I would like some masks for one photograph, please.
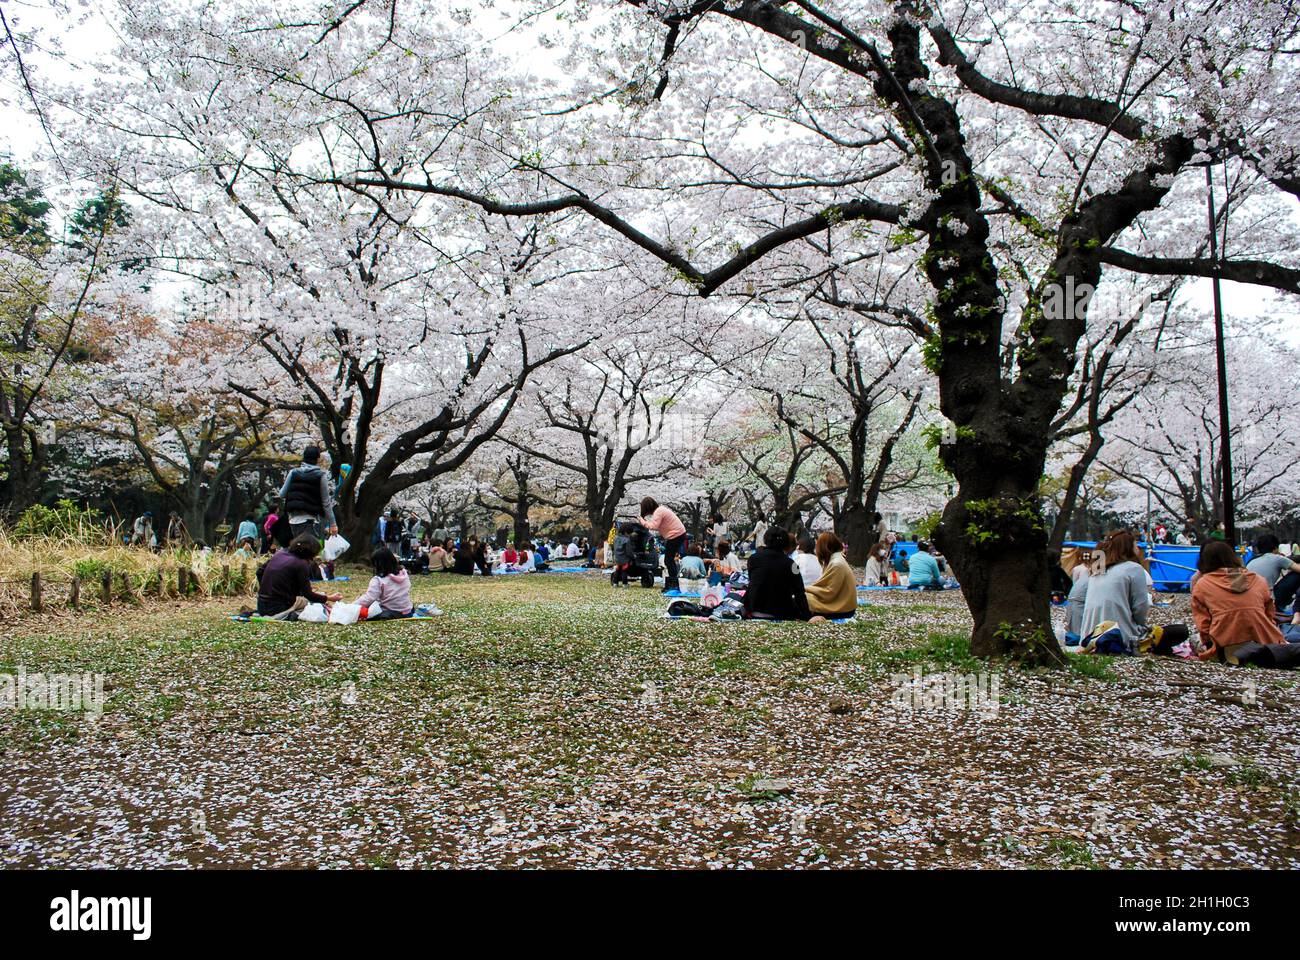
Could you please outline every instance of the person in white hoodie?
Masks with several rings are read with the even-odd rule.
[[[871,549],[866,564],[863,583],[867,586],[876,586],[887,585],[891,571],[889,563],[890,547],[887,542],[882,541],[876,543]]]
[[[812,538],[805,534],[799,538],[793,558],[804,584],[805,588],[817,582],[823,574],[822,566],[815,553],[815,544]]]

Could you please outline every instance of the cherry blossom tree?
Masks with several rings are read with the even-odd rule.
[[[55,410],[72,386],[69,363],[83,352],[87,321],[98,314],[114,312],[128,302],[134,292],[116,269],[119,244],[110,218],[79,235],[76,246],[52,240],[44,221],[52,206],[20,172],[7,165],[0,168],[0,425],[6,454],[0,473],[0,511],[16,514],[37,502],[49,465],[49,445],[57,428]]]
[[[572,110],[551,110],[526,128],[477,129],[475,171],[494,154],[497,174],[490,193],[443,168],[400,169],[387,157],[340,181],[380,197],[394,191],[459,200],[504,218],[580,209],[639,252],[664,262],[678,287],[706,297],[752,296],[756,267],[790,285],[807,278],[807,238],[829,234],[857,240],[861,258],[886,239],[913,254],[931,291],[925,358],[938,379],[940,409],[953,428],[940,456],[958,483],[936,535],[960,578],[975,624],[971,643],[976,653],[1059,663],[1048,625],[1046,531],[1038,496],[1054,421],[1069,390],[1091,298],[1105,271],[1222,277],[1296,293],[1300,283],[1293,253],[1208,259],[1186,244],[1188,209],[1211,163],[1266,180],[1284,197],[1300,195],[1295,112],[1276,108],[1295,99],[1296,67],[1287,53],[1296,17],[1285,5],[1188,0],[1146,5],[1098,0],[1014,8],[906,1],[837,4],[628,0],[623,16],[585,23],[566,65],[594,64],[572,87]],[[1006,250],[1032,248],[1032,271],[1005,275]],[[646,231],[651,220],[665,224],[667,240]],[[640,177],[653,159],[653,183]]]
[[[1147,492],[1157,510],[1180,523],[1190,519],[1197,530],[1207,533],[1223,526],[1223,474],[1218,454],[1220,432],[1212,351],[1204,349],[1210,333],[1202,327],[1202,340],[1165,358],[1165,375],[1146,387],[1131,405],[1115,420],[1100,459],[1101,465],[1124,481],[1130,494],[1115,506],[1135,516],[1142,514]],[[1290,428],[1292,398],[1300,387],[1300,352],[1257,330],[1230,339],[1228,349],[1233,419],[1230,425],[1233,452],[1233,490],[1238,515],[1244,523],[1256,523],[1284,516],[1297,502],[1294,480],[1295,465],[1300,455],[1300,440]]]
[[[533,416],[520,419],[504,438],[534,461],[568,472],[576,482],[578,503],[585,516],[587,533],[593,541],[603,541],[631,490],[689,470],[694,456],[694,441],[700,416],[690,389],[698,373],[692,354],[666,352],[642,345],[642,338],[605,338],[594,347],[552,366],[532,387],[527,402]]]
[[[78,154],[100,181],[112,170],[140,204],[152,207],[153,262],[257,305],[255,324],[288,380],[245,395],[315,416],[333,456],[357,467],[339,490],[343,511],[360,529],[399,491],[459,469],[506,424],[539,369],[575,353],[600,327],[609,293],[664,305],[652,338],[630,338],[640,350],[699,347],[704,317],[727,343],[706,345],[733,366],[751,314],[842,325],[844,316],[918,339],[941,415],[939,457],[956,484],[935,534],[963,585],[977,654],[1061,662],[1050,636],[1042,481],[1054,444],[1095,434],[1131,382],[1103,359],[1116,334],[1091,315],[1097,289],[1117,276],[1217,277],[1293,295],[1300,291],[1294,210],[1300,187],[1294,9],[1268,0],[1049,0],[1029,6],[912,0],[771,3],[758,0],[627,0],[613,8],[524,0],[504,8],[510,60],[479,32],[472,10],[378,0],[293,5],[293,16],[239,0],[214,13],[133,4],[121,14],[126,40],[115,81],[64,99],[96,133]],[[1233,242],[1215,259],[1204,252],[1206,181],[1240,199]],[[833,509],[865,511],[872,486],[842,438],[821,449],[856,489]],[[915,395],[879,406],[885,439],[926,408]],[[852,369],[826,361],[821,378],[776,368],[767,379],[804,388]],[[576,402],[547,426],[577,441],[589,411]],[[836,364],[864,342],[865,329],[836,345]],[[874,362],[859,372],[868,386],[881,371]]]
[[[249,335],[277,369],[268,377],[257,363],[231,365],[228,385],[261,410],[298,413],[313,420],[334,469],[338,523],[353,545],[364,544],[383,509],[406,490],[457,470],[503,426],[535,371],[586,343],[583,301],[593,297],[581,278],[597,268],[589,259],[573,260],[576,244],[559,241],[577,228],[572,214],[525,222],[512,230],[437,202],[411,202],[395,192],[382,207],[322,180],[362,164],[376,151],[425,150],[499,95],[447,73],[447,64],[470,71],[473,62],[449,35],[423,37],[421,62],[411,75],[339,85],[370,45],[383,41],[385,22],[353,18],[347,32],[323,29],[305,51],[294,47],[299,31],[282,27],[258,5],[240,4],[223,11],[123,7],[123,39],[114,76],[96,88],[68,93],[70,108],[92,120],[76,138],[79,160],[94,169],[111,169],[143,212],[136,231],[150,246],[148,265],[203,286],[207,311]],[[339,121],[341,116],[405,116],[405,133],[369,143]],[[328,94],[303,96],[316,79],[327,80]],[[287,100],[278,91],[284,83],[300,92]]]
[[[151,316],[135,314],[118,323],[98,324],[93,361],[79,369],[79,385],[59,413],[73,439],[82,432],[115,445],[129,455],[121,458],[138,466],[147,482],[160,493],[167,507],[178,511],[192,535],[208,541],[215,526],[228,518],[232,492],[244,475],[269,467],[281,473],[297,461],[273,449],[273,439],[294,435],[295,427],[288,415],[254,404],[227,386],[223,373],[252,346],[230,336],[228,329],[197,319],[168,326]]]

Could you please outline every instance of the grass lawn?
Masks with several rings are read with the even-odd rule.
[[[855,625],[709,624],[663,620],[660,595],[580,573],[491,578],[417,577],[415,599],[436,601],[446,612],[438,621],[344,627],[230,622],[234,601],[160,604],[13,623],[0,643],[0,672],[103,672],[108,704],[98,721],[47,711],[0,711],[0,864],[8,866],[422,867],[643,866],[1207,867],[1300,865],[1300,688],[1291,674],[1192,663],[1096,659],[1062,672],[998,668],[997,710],[902,709],[895,702],[901,672],[981,669],[963,646],[967,618],[959,596],[875,593]],[[351,571],[347,600],[364,588],[361,571]],[[1176,599],[1166,616],[1186,620],[1185,601]]]

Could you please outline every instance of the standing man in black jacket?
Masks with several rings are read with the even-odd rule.
[[[769,527],[765,532],[762,546],[748,559],[748,584],[744,598],[745,615],[750,618],[809,621],[812,617],[807,601],[803,580],[794,561],[789,554],[792,545],[789,533],[781,527]]]
[[[305,532],[311,532],[320,540],[338,533],[333,510],[333,495],[329,476],[319,465],[321,450],[313,444],[305,448],[301,465],[289,471],[280,492],[284,510],[287,514],[293,538]]]

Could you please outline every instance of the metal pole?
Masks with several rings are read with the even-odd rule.
[[[1229,407],[1224,325],[1218,264],[1219,260],[1217,230],[1212,173],[1212,166],[1207,163],[1206,170],[1210,250],[1215,269],[1212,277],[1218,392],[1220,437],[1220,464],[1223,488],[1222,492],[1224,537],[1230,545],[1236,546],[1235,507],[1233,491]]]

